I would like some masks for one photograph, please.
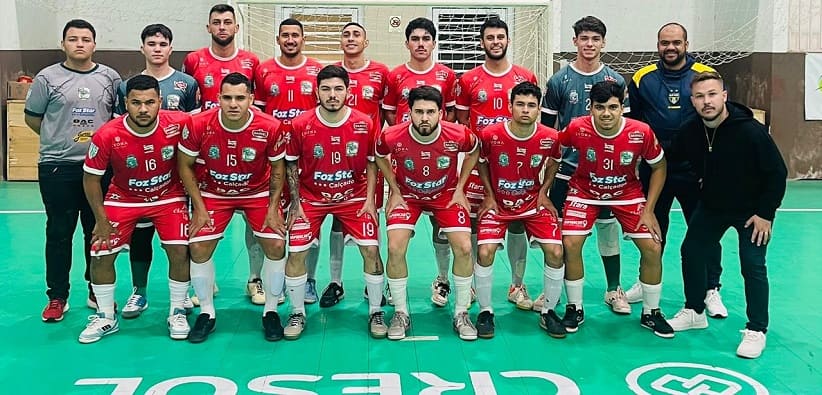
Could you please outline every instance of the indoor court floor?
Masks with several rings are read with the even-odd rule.
[[[308,307],[307,329],[299,340],[270,343],[263,339],[260,321],[262,306],[252,306],[244,293],[248,270],[241,219],[235,218],[215,256],[219,293],[215,300],[218,320],[216,330],[204,344],[170,340],[166,327],[167,306],[166,260],[157,247],[148,290],[150,308],[138,319],[120,321],[120,332],[93,344],[83,345],[76,340],[92,311],[85,307],[86,287],[82,277],[81,231],[76,232],[70,309],[62,323],[44,324],[39,315],[46,302],[43,253],[45,216],[36,183],[0,183],[0,232],[5,235],[0,273],[0,336],[3,340],[0,361],[0,394],[359,394],[631,394],[822,394],[822,314],[816,303],[822,299],[822,198],[822,182],[792,181],[776,221],[774,239],[768,253],[771,297],[768,345],[763,355],[757,360],[743,360],[734,355],[746,318],[735,231],[729,231],[723,241],[722,295],[731,315],[725,320],[709,319],[709,329],[676,333],[675,339],[661,339],[639,325],[640,305],[633,305],[632,316],[615,316],[603,302],[604,275],[593,238],[586,243],[585,325],[565,339],[552,339],[539,328],[537,313],[518,310],[505,299],[511,273],[504,250],[498,254],[495,273],[496,336],[491,340],[461,341],[451,328],[453,294],[446,309],[430,304],[430,284],[436,273],[428,221],[421,221],[411,245],[409,295],[412,324],[410,338],[400,342],[370,339],[367,330],[367,303],[362,299],[363,283],[359,254],[355,248],[346,248],[344,274],[347,297],[335,307],[321,310],[317,304]],[[673,212],[669,247],[664,257],[663,312],[672,317],[684,303],[678,247],[685,231],[680,211]],[[627,240],[623,245],[622,285],[627,288],[636,280],[638,253]],[[541,255],[530,249],[526,280],[533,298],[541,291]],[[127,254],[122,254],[116,266],[120,275],[115,298],[122,306],[131,291]],[[327,246],[323,244],[318,275],[318,292],[328,283]],[[288,301],[278,311],[287,317]],[[478,311],[475,305],[470,312],[474,320]],[[387,318],[394,313],[387,305]]]

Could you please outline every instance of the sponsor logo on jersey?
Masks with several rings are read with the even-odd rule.
[[[554,143],[554,140],[550,138],[544,138],[539,140],[539,148],[544,150],[551,149]]]
[[[244,147],[242,150],[242,160],[246,162],[250,162],[254,160],[256,157],[256,151],[254,148],[248,147]]]
[[[287,75],[285,78],[285,82],[288,84],[290,83],[294,83],[296,80],[295,76],[291,75]]]
[[[503,89],[503,84],[499,83],[493,83],[492,87],[494,91],[502,91]]]
[[[508,121],[510,118],[506,116],[487,117],[479,115],[476,120],[476,126],[489,126],[494,124]]]
[[[173,83],[174,89],[182,91],[184,91],[187,89],[188,85],[185,81],[173,81]]]
[[[631,164],[633,160],[634,156],[633,152],[627,151],[622,151],[620,154],[620,165],[626,166]]]
[[[309,81],[302,81],[301,84],[301,94],[306,95],[308,95],[312,94],[313,90],[313,86],[311,82]]]
[[[531,157],[530,162],[530,166],[535,168],[540,166],[542,163],[543,156],[540,154],[533,154]]]
[[[588,148],[586,152],[586,160],[593,162],[596,161],[596,153],[594,149],[592,148]]]
[[[382,75],[378,72],[373,72],[369,73],[369,81],[379,83],[383,82],[382,81]]]
[[[447,152],[458,152],[459,150],[459,146],[457,142],[451,141],[445,141],[443,144],[444,150]]]
[[[144,154],[149,154],[154,152],[154,145],[152,144],[144,144],[143,147]]]
[[[270,133],[266,130],[262,129],[255,129],[251,131],[252,139],[254,141],[268,142],[267,141],[269,134]]]
[[[516,155],[519,156],[525,156],[527,155],[527,151],[526,148],[518,147],[516,149]]]
[[[435,72],[435,79],[438,81],[446,81],[448,77],[448,72],[443,70],[440,70]]]
[[[374,88],[370,86],[364,86],[362,89],[362,96],[364,99],[371,100],[374,98]]]
[[[357,141],[351,141],[346,144],[346,156],[350,157],[355,156],[357,155],[359,146]]]
[[[613,153],[614,151],[614,145],[612,144],[605,143],[604,146],[604,152],[607,153]]]
[[[450,165],[450,158],[446,156],[441,156],[437,158],[437,169],[441,170],[443,169],[447,169]]]
[[[280,120],[289,120],[294,118],[298,116],[305,111],[295,108],[286,110],[275,110],[271,113],[274,117]]]
[[[423,193],[429,193],[442,188],[445,184],[446,180],[448,179],[448,175],[446,175],[437,180],[426,181],[418,182],[413,180],[408,177],[405,177],[405,184],[411,189],[418,192]]]
[[[353,170],[339,170],[333,173],[326,173],[319,171],[314,171],[314,181],[333,182],[349,180],[353,179],[354,174]]]
[[[584,212],[579,211],[575,210],[566,210],[564,214],[564,217],[568,217],[583,218],[583,219],[587,217],[586,213]]]
[[[221,68],[220,71],[222,76],[224,77],[231,73],[232,71],[231,69],[227,68]]]
[[[97,113],[95,108],[83,107],[73,107],[71,111],[72,115],[75,116],[93,116]]]
[[[356,122],[352,125],[354,132],[354,134],[367,134],[368,132],[368,126],[367,122]]]
[[[95,131],[86,130],[88,131],[82,131],[77,134],[72,140],[79,143],[83,143],[91,141],[92,136],[94,132]]]
[[[211,147],[210,145],[208,152],[208,156],[212,159],[219,159],[220,155],[220,151],[218,146],[214,145],[212,145]]]
[[[246,182],[250,180],[254,173],[220,173],[213,169],[209,169],[209,174],[214,180],[224,182]],[[236,192],[232,194],[236,194],[240,192]]]
[[[175,136],[180,133],[180,125],[178,124],[172,124],[163,128],[164,133],[167,138]],[[183,137],[185,138],[187,135]]]
[[[421,159],[425,160],[429,160],[431,157],[431,152],[429,151],[421,151],[420,154]]]
[[[89,88],[85,87],[81,87],[79,88],[78,89],[78,96],[80,100],[87,100],[91,99],[91,92]]]
[[[532,188],[536,184],[535,180],[531,179],[509,180],[503,179],[499,179],[497,185],[497,189],[504,190],[514,195],[520,194],[524,194],[526,189]]]
[[[616,83],[617,82],[616,78],[610,75],[606,75],[602,78],[606,81],[612,82]]]
[[[590,171],[589,175],[591,182],[595,184],[608,185],[613,185],[622,184],[627,181],[627,175],[605,176],[601,177]]]
[[[643,144],[644,142],[644,134],[640,131],[636,130],[628,133],[628,143],[633,144]]]
[[[478,102],[483,103],[485,103],[488,99],[488,95],[487,93],[484,89],[480,89],[478,92],[477,97]]]
[[[515,84],[519,84],[526,81],[526,78],[522,76],[518,75],[515,75],[514,78],[514,82]]]
[[[161,150],[161,156],[163,160],[170,160],[174,155],[175,149],[173,145],[167,145],[169,146],[164,146]]]
[[[279,86],[275,83],[273,83],[270,87],[269,92],[270,96],[275,97],[273,96],[278,96],[280,92],[280,90]]]
[[[128,155],[125,160],[125,164],[127,168],[135,168],[138,166],[138,162],[137,158],[133,155]]]
[[[571,90],[569,94],[569,103],[573,105],[577,104],[579,101],[579,96],[577,91],[575,90]]]
[[[171,171],[164,174],[154,176],[149,179],[142,180],[136,179],[129,179],[127,184],[131,187],[144,188],[148,188],[163,184],[169,181],[172,175]]]
[[[680,99],[680,93],[678,89],[673,89],[668,91],[668,100],[671,105],[675,106],[679,103]]]
[[[509,166],[510,162],[510,160],[508,154],[504,152],[500,154],[498,158],[498,162],[500,166],[505,167]]]
[[[215,83],[213,75],[209,74],[207,74],[204,78],[204,83],[205,87],[210,88],[212,88],[213,87]]]
[[[92,159],[97,155],[99,151],[99,147],[92,142],[89,146],[88,156],[91,160]]]
[[[306,69],[306,73],[310,75],[316,75],[319,73],[320,69],[316,66],[307,66]]]
[[[409,171],[413,171],[415,167],[415,164],[413,160],[409,158],[406,158],[404,161],[404,165],[407,170]]]
[[[322,145],[318,144],[316,144],[313,149],[313,157],[318,159],[323,157],[324,155],[324,151]]]
[[[169,94],[166,98],[166,108],[169,110],[178,110],[180,106],[180,102],[181,100],[180,96],[173,94]]]
[[[235,149],[237,146],[237,141],[235,140],[227,140],[227,147],[230,149]]]
[[[337,145],[341,144],[341,137],[339,136],[331,136],[330,140],[332,145]]]
[[[241,65],[241,68],[246,69],[253,69],[253,64],[254,62],[250,59],[244,59],[240,61]]]

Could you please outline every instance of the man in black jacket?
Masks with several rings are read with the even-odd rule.
[[[728,101],[721,76],[715,72],[704,72],[695,75],[691,84],[692,92],[691,100],[700,118],[688,124],[679,135],[669,155],[690,161],[701,178],[701,194],[699,203],[690,221],[681,250],[686,301],[685,307],[668,322],[677,331],[706,328],[704,294],[707,279],[706,264],[720,247],[720,239],[729,227],[735,227],[739,236],[739,253],[745,286],[748,322],[737,352],[738,357],[758,358],[766,345],[769,291],[766,264],[766,250],[772,236],[772,221],[785,193],[787,169],[779,151],[769,134],[767,128],[756,121],[747,107]]]

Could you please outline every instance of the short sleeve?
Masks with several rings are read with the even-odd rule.
[[[466,111],[470,110],[471,100],[470,91],[467,80],[467,74],[463,74],[463,76],[458,79],[456,83],[455,91],[456,99],[456,109]]]
[[[181,134],[181,138],[178,144],[178,149],[185,154],[192,157],[198,157],[202,142],[201,140],[202,136],[202,132],[194,129],[199,122],[195,122],[193,119],[189,118],[183,126],[183,129]]]
[[[386,138],[386,133],[387,129],[377,134],[375,145],[374,152],[376,156],[382,158],[386,157],[391,154],[391,150],[387,143]]]
[[[385,86],[385,94],[383,100],[382,108],[386,110],[392,111],[396,111],[398,103],[397,80],[394,73],[388,73],[388,80]]]
[[[650,128],[646,128],[644,132],[645,134],[642,156],[648,164],[653,164],[657,163],[662,160],[664,156],[664,152],[655,135]]]
[[[106,132],[102,133],[96,133],[92,136],[92,140],[89,145],[89,149],[86,155],[83,168],[85,172],[93,175],[102,176],[105,172],[109,164],[111,146],[106,140]]]
[[[37,75],[34,80],[27,95],[25,107],[25,114],[35,117],[42,118],[46,112],[49,103],[50,95],[50,90],[46,79],[41,75]]]

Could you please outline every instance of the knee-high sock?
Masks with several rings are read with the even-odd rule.
[[[108,318],[115,318],[114,296],[115,284],[97,284],[91,283],[92,289],[97,300],[97,312],[102,313]]]
[[[439,279],[447,282],[449,278],[449,270],[451,263],[451,248],[449,244],[445,243],[433,243],[435,252],[435,256],[438,269],[438,277]]]
[[[394,304],[394,308],[395,312],[402,312],[406,314],[410,314],[409,313],[407,302],[407,288],[408,276],[403,278],[394,279],[388,278],[388,283],[391,290],[392,297]]]
[[[475,263],[474,268],[474,277],[476,288],[477,301],[478,301],[481,311],[488,311],[493,313],[492,300],[491,294],[493,282],[493,265],[485,267]],[[469,299],[470,297],[470,289],[469,291]]]
[[[661,283],[653,285],[641,283],[643,294],[643,314],[650,314],[651,310],[658,309],[661,297]]]
[[[289,298],[291,302],[292,314],[301,314],[305,315],[304,299],[305,293],[305,289],[307,278],[307,274],[295,277],[285,276],[285,284],[289,294]]]
[[[173,314],[175,309],[184,309],[184,302],[187,295],[190,285],[190,281],[182,282],[176,281],[169,278],[168,281],[170,305],[169,310],[169,315]]]
[[[375,313],[381,310],[382,290],[384,283],[384,279],[382,274],[374,274],[364,273],[364,277],[368,294],[369,314]]]
[[[343,233],[331,231],[329,239],[330,239],[329,244],[330,249],[329,256],[329,260],[330,280],[339,284],[342,284],[342,272],[344,253],[344,242]]]
[[[466,312],[470,306],[471,302],[471,288],[473,280],[473,276],[464,277],[453,275],[456,293],[455,300],[455,316],[463,312]]]
[[[567,280],[564,281],[567,295],[568,299],[568,304],[573,304],[578,309],[582,309],[583,291],[584,278],[579,278],[581,279],[571,281]]]
[[[276,260],[271,260],[266,257],[263,264],[262,273],[263,286],[266,293],[266,300],[264,308],[263,315],[270,311],[276,312],[279,298],[284,288],[286,258],[285,255],[282,259]]]
[[[540,313],[544,314],[551,310],[555,310],[557,304],[561,295],[563,283],[564,271],[564,266],[560,268],[555,268],[545,265],[543,272],[543,288],[545,296],[545,302]]]
[[[192,261],[190,265],[190,269],[191,283],[199,300],[201,313],[208,313],[213,319],[217,316],[213,302],[213,297],[215,277],[215,268],[213,259],[210,259],[205,262],[199,264]]]

